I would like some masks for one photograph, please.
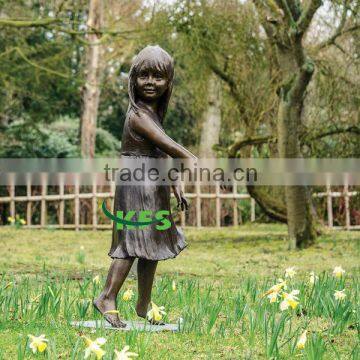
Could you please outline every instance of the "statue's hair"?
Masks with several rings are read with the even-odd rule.
[[[165,73],[168,79],[168,88],[159,100],[158,109],[158,115],[161,122],[162,123],[166,113],[171,95],[173,86],[174,72],[174,60],[167,52],[158,45],[152,46],[148,45],[139,52],[134,60],[130,69],[128,83],[129,104],[128,111],[133,110],[136,114],[140,108],[137,104],[136,89],[136,78],[142,68],[156,70]]]

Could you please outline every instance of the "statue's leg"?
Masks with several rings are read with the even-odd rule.
[[[139,316],[145,318],[147,313],[149,304],[151,300],[151,294],[153,283],[155,273],[158,261],[139,258],[138,261],[137,271],[138,273],[138,299],[136,307],[136,311]]]
[[[132,258],[120,259],[113,259],[113,260],[110,266],[105,285],[103,290],[97,299],[93,303],[96,309],[100,311],[109,322],[115,327],[124,327],[127,325],[122,322],[119,318],[118,314],[103,314],[107,311],[112,310],[116,310],[116,301],[117,295],[127,276],[134,260],[133,256]]]

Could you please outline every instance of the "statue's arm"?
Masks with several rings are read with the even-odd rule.
[[[167,154],[174,158],[188,158],[192,159],[197,160],[197,157],[181,145],[176,142],[171,138],[152,120],[150,116],[142,112],[139,116],[135,114],[131,116],[130,122],[133,130],[137,132],[137,133],[153,142],[155,145]]]

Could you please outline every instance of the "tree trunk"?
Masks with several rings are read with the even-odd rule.
[[[217,144],[219,140],[221,121],[221,84],[219,79],[212,73],[210,76],[208,87],[208,96],[207,107],[203,115],[200,145],[199,153],[201,158],[214,158],[216,155],[212,148],[213,145]],[[202,199],[202,207],[201,211],[202,215],[202,225],[215,225],[213,219],[213,215],[215,212],[215,207],[213,201],[210,199]],[[202,186],[201,191],[207,193],[214,192],[214,186]]]
[[[101,48],[100,39],[101,35],[97,33],[91,33],[86,36],[89,43],[86,55],[85,78],[86,76],[85,84],[83,90],[83,109],[81,117],[81,153],[83,157],[88,157],[93,158],[95,153],[96,119],[97,120],[98,109],[100,93],[100,82],[101,68],[100,64],[101,58]],[[99,30],[102,25],[103,9],[102,9],[102,0],[89,0],[89,12],[87,25],[89,30]]]
[[[301,126],[301,115],[303,107],[303,100],[307,86],[311,79],[313,72],[313,64],[309,61],[305,62],[300,68],[298,65],[298,60],[294,51],[279,49],[278,55],[279,61],[283,76],[283,80],[279,95],[280,99],[278,114],[278,142],[279,156],[282,158],[300,158],[299,134]],[[309,191],[306,186],[285,186],[285,192],[289,240],[289,248],[291,249],[308,247],[315,242],[316,236],[316,231],[311,210],[311,199]],[[301,48],[301,44],[297,44],[298,48]]]
[[[201,133],[200,148],[200,158],[211,158],[215,157],[215,153],[211,147],[219,142],[219,138],[221,122],[221,85],[219,80],[216,76],[212,74],[209,80],[208,104],[204,114]]]

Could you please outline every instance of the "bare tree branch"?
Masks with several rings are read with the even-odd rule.
[[[354,126],[350,126],[345,128],[340,128],[327,130],[323,132],[312,135],[309,135],[309,131],[303,132],[299,135],[301,145],[307,144],[307,145],[316,140],[329,136],[347,133],[357,134],[360,135],[360,127]],[[230,146],[227,150],[229,157],[236,157],[237,152],[243,148],[247,146],[259,145],[268,143],[273,142],[277,142],[277,137],[268,135],[270,136],[262,136],[250,138],[242,139],[236,142]]]
[[[319,7],[323,4],[321,0],[308,0],[308,2],[307,6],[302,12],[297,22],[298,30],[299,34],[304,34],[308,28],[309,27],[314,15]]]
[[[231,91],[236,93],[236,85],[235,81],[218,66],[213,62],[210,62],[209,65],[210,69],[220,78],[230,86]]]
[[[12,52],[16,52],[25,62],[34,67],[38,69],[58,76],[64,78],[69,79],[72,77],[71,76],[43,66],[36,63],[29,59],[19,47],[14,47],[0,54],[0,57],[10,54]]]
[[[12,19],[8,19],[0,18],[0,27],[14,27],[18,28],[29,27],[47,27],[50,25],[63,22],[61,21],[63,20],[56,18],[47,18],[36,20],[26,20]]]
[[[294,85],[289,92],[289,98],[296,99],[301,98],[305,91],[312,77],[314,70],[314,64],[310,61],[308,60],[304,62],[304,63],[301,67],[300,71],[297,75],[295,79],[295,83]]]
[[[277,4],[282,10],[291,24],[295,24],[295,21],[292,13],[289,6],[288,2],[292,2],[292,0],[275,0]]]
[[[340,128],[328,130],[308,137],[307,134],[303,133],[300,137],[300,140],[302,144],[309,144],[313,141],[329,136],[341,134],[346,133],[351,133],[355,134],[360,135],[360,127],[354,126],[350,126],[345,128]]]
[[[323,49],[332,45],[336,45],[336,42],[335,44],[336,39],[346,34],[356,31],[360,29],[360,24],[356,25],[344,30],[342,30],[338,28],[336,32],[328,39],[319,44],[316,48],[316,51],[319,51]]]
[[[292,15],[294,20],[297,21],[299,18],[301,14],[300,4],[299,0],[287,0],[287,3]]]
[[[260,18],[260,22],[267,36],[270,45],[273,46],[281,43],[281,38],[279,38],[279,32],[276,28],[281,22],[278,18],[279,16],[284,17],[284,12],[281,8],[277,8],[275,3],[269,2],[267,3],[269,7],[268,9],[261,0],[252,0],[256,8]]]
[[[262,136],[260,137],[242,139],[238,141],[231,145],[228,149],[228,153],[229,157],[236,157],[236,153],[242,148],[246,146],[259,145],[266,143],[272,142],[276,142],[276,138],[271,136]]]
[[[60,26],[53,26],[56,25],[68,25],[63,19],[59,18],[48,18],[36,20],[30,20],[8,19],[0,18],[0,27],[8,27],[23,28],[40,27],[47,28],[50,30],[54,30],[60,32],[66,33],[72,35],[88,35],[95,34],[100,35],[121,36],[126,37],[126,35],[139,33],[145,31],[141,29],[137,29],[123,30],[107,28],[96,29],[88,25],[88,30],[82,31]]]

